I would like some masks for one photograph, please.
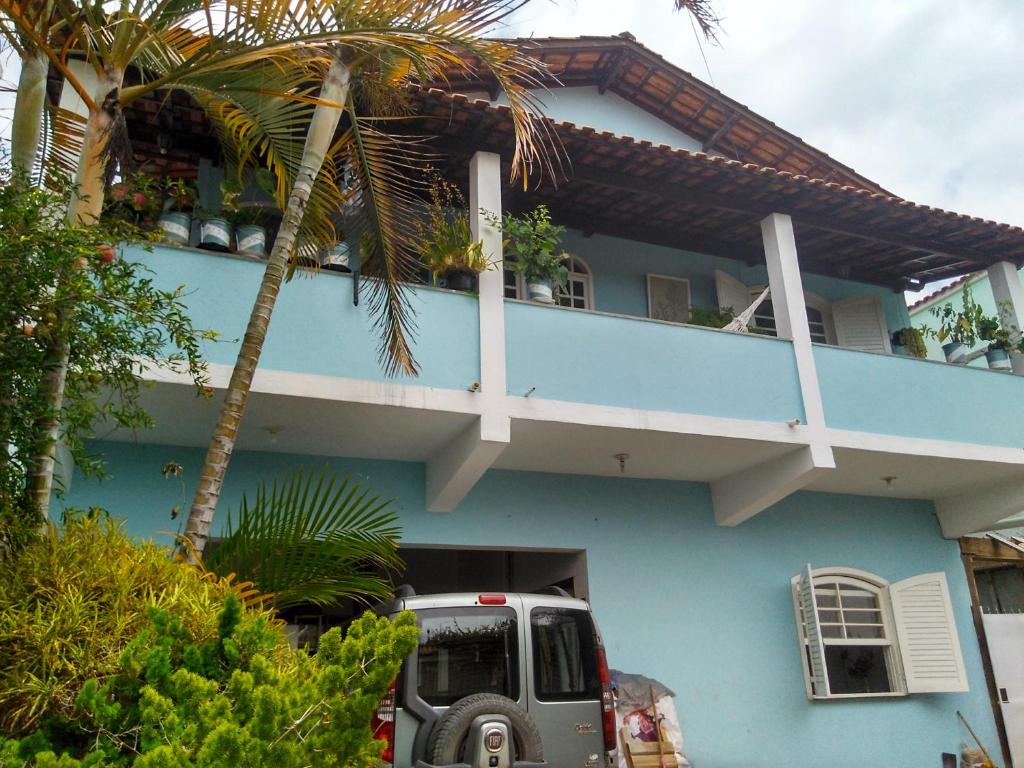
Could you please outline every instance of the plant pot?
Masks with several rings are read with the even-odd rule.
[[[967,349],[965,345],[959,342],[951,342],[942,345],[942,349],[947,362],[955,364],[962,364],[967,353]]]
[[[250,224],[248,225],[240,225],[235,228],[236,250],[239,253],[254,255],[261,257],[265,257],[266,239],[266,230],[263,226]]]
[[[347,243],[339,242],[334,247],[322,254],[321,259],[321,268],[323,269],[345,273],[349,273],[352,271],[350,261],[351,252]]]
[[[218,218],[202,220],[200,227],[200,240],[199,247],[204,249],[225,252],[229,251],[232,231],[231,225],[228,221]]]
[[[1010,355],[1007,350],[1000,348],[991,348],[986,351],[985,356],[990,369],[1002,371],[1010,371],[1012,367]]]
[[[527,291],[529,299],[540,303],[554,304],[553,291],[553,283],[549,280],[532,280],[527,283]]]
[[[179,245],[188,245],[191,240],[191,215],[187,213],[174,211],[163,211],[158,219],[158,223],[163,232],[163,242]]]
[[[476,290],[476,273],[466,270],[450,270],[444,273],[444,283],[446,288],[459,291],[470,292]]]
[[[909,350],[907,346],[896,344],[892,344],[891,349],[893,355],[905,356],[909,356]]]

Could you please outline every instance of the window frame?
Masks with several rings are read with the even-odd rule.
[[[822,317],[821,323],[825,338],[824,342],[817,341],[812,338],[812,343],[824,343],[831,346],[838,346],[837,337],[832,316],[831,303],[819,295],[804,290],[804,298],[805,316],[808,308],[813,309],[821,313]],[[749,299],[750,303],[757,299],[767,286],[762,285],[758,286],[749,286]],[[752,327],[767,331],[776,329],[767,329],[757,325],[758,312],[755,312],[751,319]],[[809,332],[811,319],[807,318]],[[770,293],[766,300],[772,302]],[[770,335],[778,335],[776,331]]]
[[[799,574],[791,578],[791,592],[796,628],[796,632],[807,698],[816,701],[905,697],[909,695],[903,670],[897,630],[888,590],[890,583],[875,574],[857,569],[845,567],[824,567],[811,570],[811,577],[816,589],[819,583],[844,583],[875,594],[877,598],[883,630],[884,638],[822,638],[822,646],[884,646],[886,666],[891,690],[887,692],[818,694],[814,689],[807,648],[809,643],[800,603]],[[823,657],[822,665],[828,664]],[[827,665],[824,673],[828,676]]]
[[[689,277],[681,277],[673,275],[667,275],[655,273],[647,273],[645,277],[646,279],[646,291],[648,319],[654,319],[660,322],[668,322],[685,325],[690,321],[693,305],[691,281]],[[652,282],[652,278],[656,280],[666,280],[685,284],[687,302],[686,311],[687,317],[687,321],[672,321],[653,317],[652,292],[651,288]]]
[[[579,256],[571,255],[564,260],[568,270],[567,287],[571,287],[571,283],[574,278],[583,283],[583,307],[576,307],[571,304],[561,304],[562,298],[572,300],[571,295],[560,291],[556,291],[555,301],[557,305],[571,309],[589,311],[593,310],[595,306],[594,297],[593,272],[586,260]],[[573,262],[582,267],[586,271],[572,270]]]

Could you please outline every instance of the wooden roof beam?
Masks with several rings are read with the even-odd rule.
[[[702,151],[706,152],[714,147],[716,143],[724,137],[740,119],[741,115],[737,112],[733,112],[723,123],[702,145]]]
[[[603,95],[621,71],[628,57],[628,50],[624,47],[617,52],[614,62],[614,65],[610,67],[608,72],[602,79],[598,87],[598,92]]]

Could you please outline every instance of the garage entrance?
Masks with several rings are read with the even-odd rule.
[[[585,598],[589,596],[585,550],[546,549],[509,549],[478,547],[471,548],[413,544],[400,547],[400,555],[406,564],[405,573],[395,578],[397,583],[407,583],[419,594],[455,592],[533,592],[552,586],[560,587],[572,596]]]

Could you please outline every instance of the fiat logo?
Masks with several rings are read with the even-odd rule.
[[[504,745],[505,739],[505,734],[501,729],[493,728],[486,732],[484,740],[486,748],[489,752],[496,753],[500,751]]]

